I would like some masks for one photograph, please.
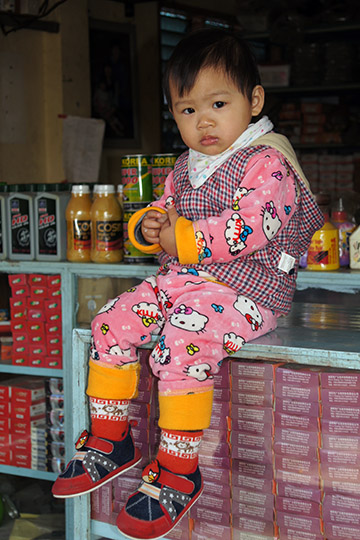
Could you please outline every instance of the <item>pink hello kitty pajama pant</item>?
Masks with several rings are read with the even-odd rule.
[[[213,385],[213,377],[219,370],[222,360],[238,351],[247,341],[253,340],[277,327],[277,315],[228,287],[215,281],[207,274],[183,266],[171,265],[167,269],[160,269],[158,276],[151,276],[106,304],[95,317],[92,323],[92,339],[88,393],[98,397],[128,399],[136,395],[136,382],[124,385],[119,378],[122,373],[126,379],[130,372],[138,378],[138,362],[136,348],[151,341],[151,335],[162,334],[150,357],[150,367],[159,380],[160,427],[171,429],[202,429],[208,427],[211,417]],[[100,383],[104,372],[108,375],[109,386]],[[120,381],[120,396],[115,389],[116,381]]]

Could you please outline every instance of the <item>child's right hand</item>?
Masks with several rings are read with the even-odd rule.
[[[153,244],[160,243],[159,235],[162,227],[164,223],[168,221],[167,214],[164,214],[155,210],[149,210],[145,214],[141,224],[141,228],[142,234],[147,243]]]

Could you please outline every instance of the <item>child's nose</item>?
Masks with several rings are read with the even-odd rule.
[[[214,125],[214,122],[212,118],[207,114],[201,114],[198,119],[198,128],[201,129],[208,127],[210,127]]]

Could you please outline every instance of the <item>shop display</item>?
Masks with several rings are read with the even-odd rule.
[[[153,200],[159,200],[163,194],[165,182],[166,178],[174,168],[175,164],[178,154],[169,153],[167,154],[158,154],[152,155],[151,162],[152,160],[152,184]]]
[[[350,262],[349,239],[351,234],[354,230],[356,226],[355,223],[350,220],[346,211],[343,204],[343,199],[340,197],[335,206],[331,212],[331,218],[332,222],[339,231],[339,261],[340,267],[349,267]]]
[[[61,304],[61,280],[59,275],[29,274],[10,274],[9,281],[11,292],[10,305],[11,327],[13,343],[12,350],[12,365],[54,368],[58,369],[62,368],[62,327]]]
[[[67,241],[67,251],[66,258],[71,262],[90,262],[91,242],[91,205],[90,190],[88,185],[77,184],[72,186],[71,197],[66,209]]]
[[[325,221],[323,226],[313,235],[307,254],[307,267],[309,270],[322,271],[330,271],[339,269],[340,265],[339,256],[339,234],[338,230],[331,221],[329,215],[329,197],[323,194],[319,194],[316,199],[323,213]]]
[[[122,157],[121,176],[121,182],[124,186],[123,193],[124,202],[127,203],[139,202],[148,203],[153,200],[152,180],[152,159],[150,155],[137,154],[139,155],[130,155]]]
[[[9,186],[9,195],[6,200],[7,214],[7,222],[9,242],[8,256],[10,260],[33,260],[35,257],[35,234],[34,223],[33,200],[32,192],[33,188],[33,184],[14,184]]]
[[[122,231],[123,223],[123,217],[121,208],[115,193],[115,187],[112,185],[106,185],[96,184],[94,190],[94,199],[92,204],[90,213],[91,219],[91,261],[98,263],[116,263],[122,261],[123,257],[123,235]]]
[[[35,259],[43,261],[59,261],[66,259],[66,222],[64,218],[69,199],[68,184],[38,184],[36,190],[36,195],[34,199],[35,227]]]

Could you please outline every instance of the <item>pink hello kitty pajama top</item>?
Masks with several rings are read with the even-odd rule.
[[[161,251],[158,257],[161,265],[158,273],[106,304],[93,320],[90,366],[96,364],[104,368],[125,369],[138,362],[136,348],[150,341],[153,334],[161,336],[150,356],[151,369],[159,379],[159,396],[178,396],[177,408],[159,418],[159,426],[177,429],[189,428],[190,417],[199,414],[180,397],[212,392],[213,380],[223,359],[239,350],[245,343],[275,329],[278,316],[289,312],[294,291],[299,257],[307,248],[313,234],[322,224],[322,215],[305,183],[290,162],[278,150],[260,145],[237,150],[200,188],[194,189],[189,182],[187,165],[188,151],[181,155],[167,180],[163,197],[135,216],[133,234],[137,247],[145,244],[140,225],[144,213],[152,207],[165,209],[174,204],[179,216],[175,230],[179,259],[172,257]],[[205,419],[200,415],[200,429],[210,424],[210,415]],[[171,421],[176,412],[182,418],[178,421]]]

